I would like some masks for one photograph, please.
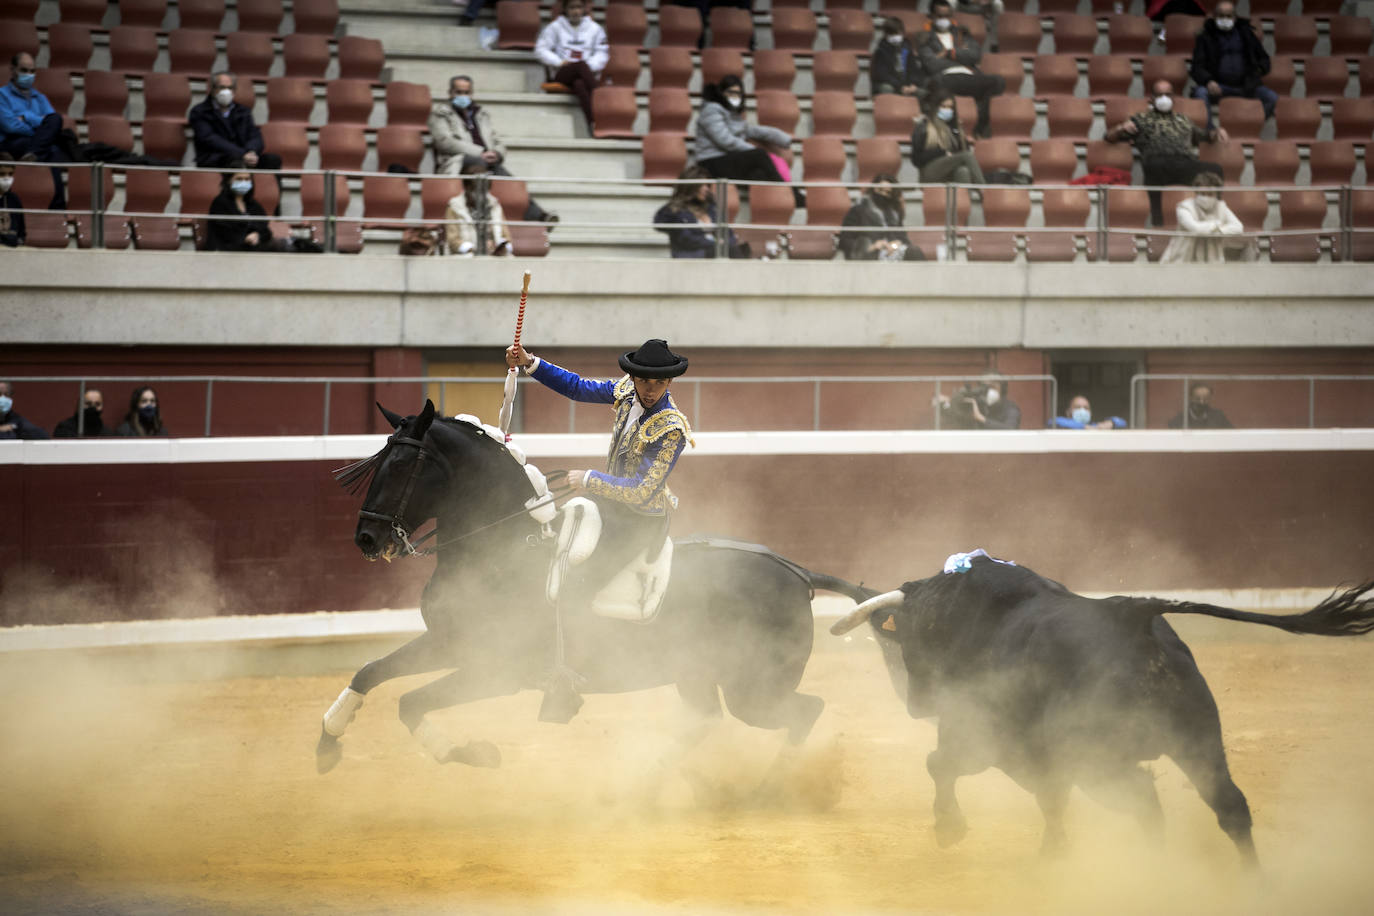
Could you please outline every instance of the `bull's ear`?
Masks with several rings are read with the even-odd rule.
[[[387,409],[378,402],[377,406],[384,417],[394,429],[398,429],[404,421],[403,417]]]
[[[422,439],[431,426],[436,414],[436,409],[432,401],[427,399],[423,409],[417,418],[417,422],[415,430],[413,434],[416,438]]]

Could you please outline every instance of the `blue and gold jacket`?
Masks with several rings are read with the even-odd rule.
[[[660,516],[678,503],[665,482],[686,445],[693,444],[690,425],[684,414],[678,410],[667,392],[653,407],[645,410],[634,425],[627,429],[631,412],[636,402],[633,380],[627,375],[616,381],[583,379],[579,375],[538,358],[527,373],[547,387],[573,400],[614,405],[615,419],[605,472],[588,471],[585,484],[588,493],[621,502],[640,514]]]

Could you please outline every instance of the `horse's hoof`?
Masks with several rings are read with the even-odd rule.
[[[471,741],[463,747],[454,747],[449,753],[445,762],[460,763],[478,767],[496,768],[500,767],[502,760],[500,750],[495,744],[485,741]]]
[[[963,840],[967,834],[968,828],[966,820],[961,816],[948,816],[937,819],[935,826],[935,831],[937,843],[941,848],[947,848],[956,844]]]
[[[332,770],[340,761],[342,757],[342,746],[338,739],[322,728],[321,735],[316,751],[317,757],[317,772],[322,775]]]

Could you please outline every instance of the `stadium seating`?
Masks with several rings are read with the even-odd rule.
[[[801,140],[802,162],[806,181],[839,181],[846,166],[847,159],[843,143],[837,136],[813,136]],[[860,147],[860,157],[862,160],[862,147]]]
[[[869,51],[873,42],[874,26],[872,18],[868,13],[862,10],[834,10],[829,13],[829,29],[830,45],[832,50],[865,53]],[[776,46],[780,48],[794,48],[798,50],[808,50],[812,45],[802,46],[802,42],[806,41],[805,30],[801,29],[791,35],[788,43],[777,42],[778,28],[775,20],[774,30]],[[814,27],[811,31],[811,41],[814,42],[815,33]]]
[[[757,120],[760,125],[777,128],[790,136],[794,135],[801,115],[800,105],[795,95],[787,90],[762,90],[755,93],[756,113]]]
[[[363,79],[373,81],[378,80],[385,62],[384,49],[379,40],[345,34],[338,41],[339,77],[347,79]]]
[[[810,51],[815,43],[817,31],[816,16],[808,9],[783,8],[772,11],[772,30],[775,49],[789,51]],[[846,20],[852,24],[867,16],[862,11],[850,10],[837,10],[830,14],[832,36],[838,16],[842,27]],[[872,38],[871,20],[866,38]],[[868,50],[867,39],[862,50]]]
[[[419,172],[425,152],[423,136],[419,129],[408,125],[389,125],[379,129],[376,136],[377,164],[379,170],[386,171],[393,165],[398,165],[412,172]]]
[[[700,17],[695,8],[666,4],[659,8],[658,22],[659,28],[659,47],[696,48],[702,27]]]
[[[168,52],[171,72],[204,79],[214,65],[217,52],[214,32],[194,29],[175,29],[168,34]]]
[[[93,51],[92,32],[88,25],[59,22],[48,26],[47,40],[49,55],[47,67],[81,71],[86,69]]]
[[[702,85],[717,84],[725,77],[731,75],[743,78],[746,69],[742,52],[736,48],[721,48],[713,47],[702,50],[701,57]],[[680,85],[686,86],[685,78]]]
[[[689,92],[686,88],[652,88],[649,95],[649,132],[654,133],[671,133],[680,136],[686,134],[693,111],[692,101]],[[624,104],[633,105],[635,100],[631,97]],[[623,115],[629,115],[631,125],[634,117],[627,111]]]
[[[675,180],[685,167],[687,160],[686,144],[680,132],[651,132],[644,137],[642,151],[643,175],[645,182]]]
[[[313,79],[322,79],[326,74],[331,58],[331,54],[328,36],[315,34],[292,33],[282,37],[282,51],[284,75],[290,77],[307,77]]]
[[[133,75],[152,70],[158,53],[157,32],[151,27],[120,25],[110,30],[109,35],[110,69]]]
[[[215,32],[220,31],[225,15],[225,0],[177,0],[178,28],[204,30]]]
[[[1046,101],[1046,114],[1049,136],[1056,138],[1077,138],[1086,137],[1094,119],[1092,104],[1090,100],[1068,96],[1053,96]],[[1112,125],[1110,109],[1106,124]]]
[[[1064,137],[1033,141],[1030,145],[1030,172],[1038,183],[1066,183],[1073,178],[1078,166],[1078,159],[1073,140]]]
[[[754,89],[780,89],[791,90],[796,75],[795,60],[791,52],[783,50],[757,50],[753,56]]]
[[[812,72],[816,90],[833,90],[853,92],[859,75],[858,55],[851,51],[817,51],[812,58]]]
[[[118,5],[120,26],[146,27],[156,29],[161,27],[166,16],[168,5],[166,0],[119,0]]]
[[[594,90],[592,97],[592,107],[594,122],[593,136],[600,138],[621,137],[633,137],[635,120],[638,113],[634,90],[630,87],[602,85]]]
[[[857,110],[853,94],[840,91],[819,91],[813,94],[812,103],[812,136],[836,136],[847,137],[851,135],[857,115]]]
[[[609,47],[607,63],[601,75],[602,82],[608,85],[625,86],[632,88],[636,85],[641,68],[638,49],[634,47],[622,46]]]
[[[677,88],[686,89],[694,69],[690,49],[686,47],[668,46],[660,46],[649,49],[649,63],[651,86],[655,88]]]
[[[877,174],[898,175],[902,162],[901,150],[896,139],[881,137],[861,138],[856,141],[856,164],[858,181],[863,184],[870,183]]]
[[[754,31],[753,13],[749,10],[732,7],[715,7],[710,10],[709,17],[711,47],[747,50],[753,45]]]

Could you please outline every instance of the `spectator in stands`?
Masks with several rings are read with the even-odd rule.
[[[62,128],[62,116],[56,112],[50,101],[33,86],[37,70],[33,56],[25,51],[13,55],[10,63],[11,78],[0,90],[0,149],[23,161],[60,161],[64,158],[58,145]]]
[[[445,230],[449,254],[472,258],[478,254],[512,257],[514,252],[500,203],[487,189],[487,182],[480,177],[487,171],[480,162],[466,164],[462,170],[464,191],[448,201],[445,214]]]
[[[1160,259],[1160,263],[1204,263],[1225,261],[1228,250],[1236,252],[1238,260],[1245,259],[1254,250],[1254,241],[1243,236],[1244,228],[1241,222],[1220,198],[1222,179],[1209,172],[1198,174],[1192,184],[1197,190],[1193,197],[1180,201],[1176,209],[1177,226],[1180,232],[1189,234],[1173,236]]]
[[[940,428],[961,429],[1019,429],[1021,420],[1021,412],[1019,407],[1007,397],[1008,381],[995,372],[986,375],[981,379],[970,381],[952,397],[938,393],[931,402],[941,413]]]
[[[1229,138],[1224,128],[1215,126],[1205,130],[1193,124],[1186,116],[1173,111],[1172,84],[1167,80],[1159,80],[1152,86],[1154,95],[1150,108],[1109,129],[1103,138],[1112,143],[1125,141],[1133,144],[1141,160],[1145,185],[1191,184],[1199,173],[1210,172],[1222,178],[1223,170],[1221,164],[1201,161],[1196,155],[1195,148],[1200,141],[1227,143]],[[1163,223],[1161,191],[1151,190],[1149,194],[1153,226],[1158,227]]]
[[[212,201],[209,212],[213,216],[243,217],[248,216],[257,219],[209,219],[207,229],[206,249],[212,251],[268,251],[280,249],[274,242],[265,209],[255,200],[253,177],[240,161],[236,171],[224,173],[221,179],[222,187],[220,194]]]
[[[24,214],[20,211],[23,207],[22,201],[12,189],[15,170],[13,157],[7,152],[0,152],[0,245],[13,248],[23,244],[26,237]]]
[[[923,94],[921,88],[926,78],[919,55],[911,46],[904,33],[904,25],[901,19],[891,17],[884,20],[881,35],[874,47],[870,60],[870,81],[873,95],[888,94],[897,94],[915,97]]]
[[[72,417],[63,420],[56,425],[53,438],[106,437],[115,435],[114,430],[103,423],[103,395],[98,389],[90,388],[84,392],[83,403]]]
[[[1148,0],[1147,4],[1146,13],[1149,18],[1160,25],[1156,38],[1162,43],[1165,39],[1164,22],[1168,15],[1177,14],[1191,16],[1206,16],[1207,12],[1198,0]]]
[[[1065,429],[1122,429],[1127,427],[1126,420],[1115,416],[1093,422],[1090,402],[1086,396],[1079,394],[1072,398],[1064,416],[1055,417],[1049,424],[1050,428]]]
[[[1222,410],[1211,406],[1212,390],[1210,384],[1203,382],[1194,382],[1189,389],[1189,399],[1187,409],[1174,417],[1168,423],[1168,427],[1172,429],[1184,428],[1201,429],[1232,429],[1233,425]]]
[[[983,184],[985,180],[970,143],[962,133],[954,98],[947,89],[937,88],[930,93],[922,105],[923,113],[915,119],[911,140],[911,161],[918,168],[922,183],[936,183]]]
[[[398,253],[405,256],[435,256],[441,253],[440,235],[435,228],[424,226],[410,226],[403,229],[402,238],[398,248]]]
[[[235,168],[237,162],[250,169],[281,169],[280,156],[265,152],[261,132],[255,122],[250,108],[234,101],[236,78],[232,73],[221,71],[210,75],[208,99],[190,108],[188,121],[194,133],[195,165],[202,168]]]
[[[46,431],[27,420],[13,410],[13,387],[9,381],[0,381],[0,439],[49,439]]]
[[[586,0],[566,0],[562,14],[540,32],[534,50],[536,55],[549,71],[549,81],[567,87],[577,98],[590,130],[593,125],[591,98],[601,73],[609,60],[609,46],[604,28],[586,16]]]
[[[983,52],[967,29],[954,22],[950,0],[931,0],[927,36],[919,44],[922,66],[935,85],[945,88],[955,95],[974,98],[977,106],[978,117],[973,136],[980,138],[990,137],[990,99],[1005,92],[1006,85],[1004,77],[982,73],[977,66]]]
[[[884,173],[875,176],[870,187],[843,217],[842,226],[851,227],[840,232],[837,246],[847,260],[916,261],[925,260],[923,252],[911,243],[910,237],[903,228],[905,211],[902,194],[894,175]]]
[[[127,437],[169,437],[170,433],[163,424],[160,414],[158,398],[154,389],[149,386],[138,386],[131,393],[129,410],[124,420],[116,429],[116,435]]]
[[[698,165],[687,167],[681,174],[670,200],[657,211],[654,217],[654,229],[668,234],[672,258],[716,258],[716,231],[713,224],[718,220],[718,205],[710,172]],[[750,254],[748,243],[739,243],[733,232],[728,231],[728,255],[732,258],[748,258]]]
[[[1213,17],[1207,20],[1196,38],[1190,66],[1190,75],[1196,84],[1193,95],[1207,103],[1207,130],[1211,130],[1214,125],[1212,106],[1225,96],[1257,98],[1261,101],[1266,119],[1273,117],[1278,97],[1276,92],[1262,85],[1262,78],[1270,72],[1270,59],[1249,20],[1236,17],[1234,0],[1221,0],[1216,5]]]
[[[786,158],[790,153],[791,137],[776,128],[751,124],[744,118],[744,92],[741,77],[729,74],[717,84],[703,86],[701,110],[698,115],[693,153],[695,161],[713,177],[747,181],[791,182],[790,166]],[[805,206],[805,197],[801,189],[793,188],[798,207]]]
[[[464,164],[481,164],[493,175],[512,176],[504,165],[506,148],[487,111],[473,99],[474,82],[466,74],[451,78],[449,85],[449,99],[433,106],[428,122],[436,164],[436,173],[454,176],[461,174]],[[543,209],[531,198],[522,219],[532,222],[557,222],[560,217]]]

